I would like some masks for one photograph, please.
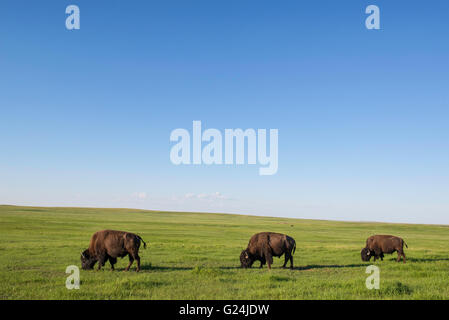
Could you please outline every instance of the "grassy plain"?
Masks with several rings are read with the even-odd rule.
[[[343,222],[261,217],[221,214],[147,211],[131,209],[63,208],[0,206],[0,299],[449,299],[449,226]],[[113,273],[108,263],[101,271],[81,271],[81,289],[68,291],[65,286],[67,265],[80,265],[80,252],[88,246],[90,237],[95,231],[108,228],[138,233],[149,245],[146,250],[141,247],[142,272],[124,272],[128,259],[119,260]],[[251,235],[263,231],[283,232],[296,239],[295,270],[281,269],[283,258],[275,260],[273,270],[254,268],[246,271],[239,268],[239,254],[246,246]],[[384,261],[375,263],[380,269],[380,290],[368,290],[365,285],[366,267],[372,263],[361,262],[360,253],[366,238],[373,234],[393,234],[404,238],[410,248],[405,250],[408,260],[406,264],[395,262],[396,254],[386,255]]]

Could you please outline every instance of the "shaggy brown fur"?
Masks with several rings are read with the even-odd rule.
[[[397,262],[399,262],[402,256],[403,262],[404,263],[407,261],[403,249],[404,243],[408,249],[408,247],[403,239],[395,236],[389,235],[373,235],[366,240],[366,247],[362,249],[361,253],[361,257],[363,261],[369,261],[373,255],[375,262],[379,257],[383,262],[384,253],[388,254],[392,254],[396,251],[398,255]]]
[[[107,230],[103,230],[95,233],[92,237],[90,243],[89,248],[82,252],[81,257],[82,269],[92,269],[97,261],[98,263],[98,270],[109,260],[112,270],[114,270],[114,265],[117,261],[117,256],[122,258],[128,255],[129,257],[129,263],[125,270],[128,271],[134,260],[137,262],[137,267],[136,271],[140,271],[140,258],[138,254],[141,240],[144,244],[144,248],[146,248],[146,244],[141,237],[135,234],[123,231]]]
[[[287,235],[278,233],[268,232],[254,234],[251,238],[246,249],[242,251],[240,255],[241,267],[246,268],[250,268],[253,264],[255,260],[259,260],[261,262],[260,267],[261,269],[266,262],[270,270],[273,263],[273,257],[280,257],[285,253],[285,261],[283,267],[284,269],[290,259],[290,268],[293,268],[293,255],[296,248],[296,244],[295,240]]]

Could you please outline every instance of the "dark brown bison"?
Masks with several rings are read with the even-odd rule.
[[[98,270],[109,260],[112,270],[114,270],[114,265],[117,261],[117,256],[122,258],[129,254],[129,263],[125,270],[128,271],[134,260],[137,260],[137,267],[136,271],[140,271],[140,258],[138,254],[141,240],[144,244],[144,248],[146,248],[146,244],[141,237],[135,234],[123,231],[107,230],[103,230],[95,233],[93,235],[90,242],[89,248],[82,252],[81,257],[82,268],[86,270],[89,269],[93,269],[96,262],[98,262]]]
[[[290,259],[290,268],[293,268],[293,255],[296,248],[296,244],[295,240],[287,235],[278,233],[268,232],[254,234],[251,238],[246,249],[241,252],[240,257],[241,267],[246,268],[250,268],[256,260],[260,261],[260,267],[261,269],[266,262],[270,270],[273,263],[273,256],[280,257],[285,253],[285,260],[283,267],[284,269]]]
[[[403,239],[395,236],[389,235],[375,235],[370,237],[366,241],[366,247],[362,249],[361,253],[361,257],[363,261],[369,261],[373,256],[375,262],[379,257],[383,262],[384,253],[388,254],[392,254],[396,251],[398,255],[397,262],[401,261],[401,255],[405,264],[406,258],[403,249],[404,243],[408,249],[408,247]]]

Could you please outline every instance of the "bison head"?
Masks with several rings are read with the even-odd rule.
[[[82,269],[86,270],[93,269],[94,266],[97,261],[95,258],[90,255],[88,250],[87,249],[81,253],[81,259]]]
[[[362,261],[366,261],[364,262],[370,261],[370,260],[372,256],[371,251],[367,248],[366,247],[361,250],[361,257]]]
[[[240,255],[240,260],[242,269],[243,268],[250,268],[252,265],[254,261],[251,256],[247,250],[243,250]]]

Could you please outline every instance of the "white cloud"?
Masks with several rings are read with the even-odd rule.
[[[184,199],[194,199],[210,201],[219,200],[224,200],[228,199],[228,198],[224,196],[219,192],[209,194],[207,193],[194,194],[196,193],[187,193],[184,195]]]
[[[148,196],[146,192],[135,192],[137,193],[133,193],[132,196],[134,198],[136,198],[142,200],[147,199]]]

